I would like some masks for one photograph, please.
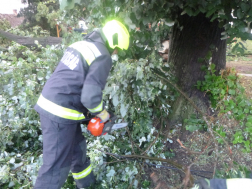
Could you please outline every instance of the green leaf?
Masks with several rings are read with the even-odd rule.
[[[203,58],[198,58],[198,62],[201,63],[202,63],[206,60]]]
[[[222,89],[221,92],[222,96],[223,95],[227,92],[226,91]]]
[[[214,8],[212,9],[208,11],[207,10],[206,17],[209,17],[217,10]]]
[[[247,12],[249,9],[251,7],[247,4],[243,2],[242,1],[241,6],[242,11]]]
[[[186,7],[185,10],[185,11],[189,16],[193,16],[193,11],[190,7]]]
[[[242,19],[244,16],[244,14],[241,9],[238,9],[237,11],[237,15],[238,19]]]
[[[235,95],[235,90],[233,89],[229,89],[228,92],[230,95]]]
[[[233,80],[237,79],[237,76],[233,74],[230,74],[227,78],[231,80]]]
[[[252,116],[250,114],[247,118],[247,121],[252,123]]]
[[[245,108],[247,109],[244,109],[244,113],[249,113],[249,109]]]
[[[143,20],[143,24],[146,25],[149,23],[150,23],[150,21],[149,17],[144,17]]]
[[[186,128],[186,130],[190,130],[188,131],[193,132],[199,129],[199,127],[195,125],[187,125]]]
[[[120,108],[120,112],[122,117],[126,117],[125,116],[127,112],[128,107],[123,104],[125,103],[122,103]]]
[[[245,126],[250,127],[252,127],[252,122],[246,122]]]
[[[206,57],[207,61],[208,60],[212,57],[212,52],[210,51],[208,51]]]
[[[202,6],[197,7],[199,8],[200,12],[205,13],[206,12],[206,8],[205,10]]]
[[[237,113],[238,111],[237,107],[236,109],[235,107],[232,111],[233,113]]]
[[[228,81],[228,85],[230,89],[231,88],[234,86],[234,82],[232,81]]]
[[[117,106],[119,104],[118,95],[114,95],[112,101],[114,106]]]
[[[197,85],[200,86],[201,85],[201,81],[197,81]]]
[[[60,9],[62,10],[67,9],[73,9],[75,4],[76,3],[80,4],[81,2],[81,0],[59,0],[60,5]]]

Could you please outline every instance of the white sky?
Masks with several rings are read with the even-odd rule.
[[[0,13],[5,14],[11,14],[13,13],[13,9],[17,9],[17,11],[18,13],[21,7],[23,8],[25,5],[21,3],[21,0],[0,0]]]

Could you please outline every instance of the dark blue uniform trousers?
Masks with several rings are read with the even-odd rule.
[[[43,138],[43,164],[39,170],[37,179],[35,184],[34,189],[60,189],[64,184],[68,176],[70,169],[75,179],[76,183],[79,188],[84,188],[90,186],[95,180],[90,164],[90,160],[86,156],[86,141],[81,131],[80,123],[67,124],[57,123],[47,118],[40,115],[40,119],[41,123]]]

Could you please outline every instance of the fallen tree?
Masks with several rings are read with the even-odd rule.
[[[44,47],[47,45],[52,45],[61,44],[62,42],[62,38],[54,37],[41,37],[37,38],[27,37],[17,35],[7,32],[0,30],[0,36],[12,41],[15,41],[17,43],[27,47],[35,47],[37,46],[35,42],[35,41],[39,41],[37,42]]]

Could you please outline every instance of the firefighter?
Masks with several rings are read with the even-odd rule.
[[[34,189],[60,189],[63,185],[68,176],[70,169],[78,189],[91,186],[95,181],[89,158],[86,155],[86,141],[81,131],[80,122],[84,121],[86,117],[86,113],[89,112],[93,115],[98,117],[105,123],[109,118],[109,114],[104,108],[104,104],[102,98],[102,92],[105,86],[107,78],[112,65],[111,53],[118,48],[127,51],[129,44],[129,33],[125,26],[117,20],[113,20],[106,23],[103,28],[97,29],[85,36],[84,40],[74,43],[68,47],[54,72],[46,83],[38,100],[34,108],[40,115],[43,138],[43,164],[39,170],[37,179],[35,184]]]

